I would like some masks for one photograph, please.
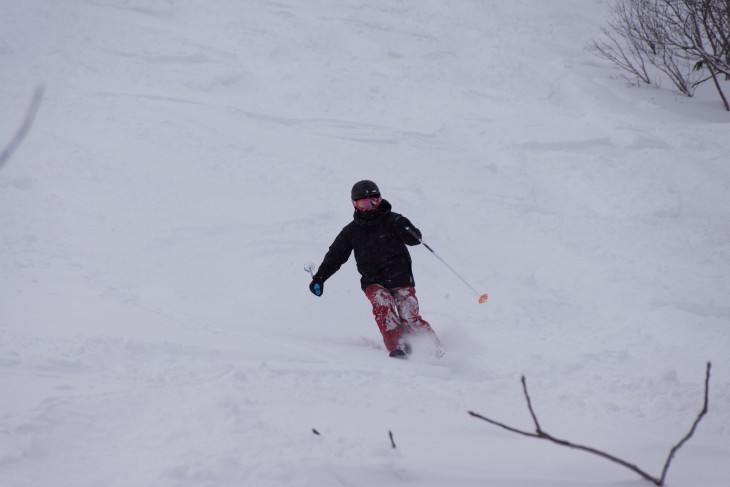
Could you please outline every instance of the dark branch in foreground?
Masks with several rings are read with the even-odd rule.
[[[521,430],[488,418],[469,410],[471,416],[485,421],[511,432],[530,437],[548,440],[554,443],[567,447],[585,451],[607,459],[631,470],[643,478],[652,482],[658,486],[663,486],[672,460],[677,452],[693,435],[700,421],[706,414],[708,410],[709,386],[711,363],[707,362],[704,396],[704,405],[689,431],[670,451],[665,463],[660,477],[656,477],[646,472],[637,466],[617,457],[591,447],[573,443],[569,441],[557,438],[543,431],[535,414],[527,388],[526,379],[522,376],[523,390],[529,411],[535,425],[535,432]]]
[[[5,149],[0,154],[0,171],[24,139],[29,131],[33,123],[36,116],[42,100],[44,91],[42,87],[38,87],[35,91],[29,107],[27,111],[24,119],[20,127]]]
[[[395,444],[393,435],[392,431],[388,430],[390,431],[388,432],[392,448],[394,449],[396,448],[396,444]]]
[[[708,361],[706,372],[704,396],[704,403],[703,408],[695,420],[691,428],[685,436],[671,449],[666,461],[660,478],[660,482],[656,485],[663,485],[665,479],[671,462],[676,453],[693,435],[699,423],[708,411],[709,393],[709,384],[711,367],[711,363]]]

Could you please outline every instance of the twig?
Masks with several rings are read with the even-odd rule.
[[[636,466],[614,456],[593,448],[569,442],[552,436],[542,431],[534,433],[513,428],[485,417],[471,411],[467,412],[472,416],[481,419],[490,423],[501,427],[506,430],[526,436],[535,438],[548,440],[557,444],[564,446],[589,452],[620,464],[630,469],[642,477],[655,483],[658,481],[656,479]]]
[[[396,444],[395,444],[393,435],[392,431],[389,430],[388,432],[391,444],[393,449],[396,449]]]
[[[660,483],[657,485],[663,485],[665,479],[672,460],[677,451],[692,437],[699,423],[708,411],[709,393],[709,386],[711,367],[711,362],[708,362],[706,369],[705,387],[704,396],[704,404],[701,411],[695,420],[690,430],[670,451],[666,461],[660,479]]]
[[[532,406],[530,397],[528,393],[525,376],[523,375],[521,379],[524,395],[525,395],[529,411],[533,419],[536,429],[537,435],[542,436],[543,432],[541,428],[535,413]]]
[[[707,362],[703,408],[695,420],[690,430],[670,451],[663,468],[661,477],[655,477],[635,465],[617,457],[597,449],[557,438],[545,432],[541,428],[531,402],[526,383],[526,378],[522,376],[523,390],[529,411],[533,419],[536,429],[534,433],[529,431],[521,430],[507,425],[481,415],[472,411],[467,411],[471,416],[480,419],[509,431],[525,436],[548,440],[554,443],[571,448],[582,450],[604,458],[628,468],[643,478],[652,482],[658,486],[663,486],[672,460],[677,451],[692,437],[699,423],[708,411],[709,391],[709,386],[711,363]]]
[[[35,91],[29,107],[27,111],[24,119],[20,127],[7,146],[0,154],[0,171],[21,143],[26,136],[30,129],[36,116],[42,100],[44,91],[43,86],[38,86]]]

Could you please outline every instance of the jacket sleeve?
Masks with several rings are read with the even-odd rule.
[[[340,268],[349,258],[353,249],[350,233],[347,226],[337,236],[326,254],[314,277],[316,279],[320,279],[324,282],[340,269]]]
[[[399,214],[394,214],[392,221],[393,229],[394,227],[396,233],[404,243],[410,246],[421,244],[422,233],[405,217]]]

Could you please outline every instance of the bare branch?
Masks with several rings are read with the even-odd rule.
[[[699,423],[708,412],[709,392],[709,386],[711,367],[711,363],[708,361],[706,369],[705,387],[704,394],[704,402],[703,407],[689,431],[670,451],[662,471],[659,485],[663,485],[665,479],[672,460],[677,452],[694,434]]]
[[[477,413],[472,411],[467,412],[473,417],[480,419],[509,431],[525,436],[537,438],[541,438],[541,436],[537,434],[515,428],[504,424],[489,418],[483,416]]]
[[[528,393],[525,376],[523,375],[521,378],[523,389],[529,411],[533,419],[536,429],[536,433],[541,436],[544,434],[541,428],[535,413],[533,409],[530,397]]]
[[[44,88],[40,86],[36,88],[31,103],[27,111],[24,119],[20,127],[7,146],[0,154],[0,170],[1,170],[27,135],[34,121],[43,98]]]
[[[624,47],[615,37],[610,31],[604,31],[605,36],[609,39],[610,43],[605,41],[594,41],[592,45],[597,54],[615,64],[636,78],[637,83],[651,84],[651,79],[646,68],[646,63],[644,59],[640,54],[636,54],[630,46]],[[627,77],[628,80],[633,83],[632,79]]]
[[[643,478],[659,486],[663,486],[672,460],[677,452],[693,435],[699,423],[708,411],[709,386],[711,363],[708,362],[705,382],[704,405],[700,413],[695,420],[689,432],[672,448],[664,465],[661,477],[655,477],[630,462],[595,448],[578,444],[552,436],[541,429],[539,422],[532,406],[532,402],[527,389],[526,380],[522,375],[523,390],[529,411],[533,419],[536,429],[535,433],[515,428],[468,410],[471,416],[485,421],[508,431],[529,437],[547,440],[557,444],[563,446],[588,452],[616,463],[636,473]]]

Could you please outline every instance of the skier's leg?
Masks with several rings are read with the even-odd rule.
[[[411,334],[415,335],[422,334],[431,337],[437,346],[442,347],[442,345],[429,323],[420,316],[419,306],[414,286],[407,286],[392,289],[391,291],[394,298],[399,315],[403,323],[403,327],[406,334]]]
[[[373,284],[365,289],[365,293],[372,305],[373,309],[373,315],[382,335],[386,347],[389,352],[399,347],[400,343],[402,328],[401,320],[398,316],[395,299],[388,289],[377,284]]]

